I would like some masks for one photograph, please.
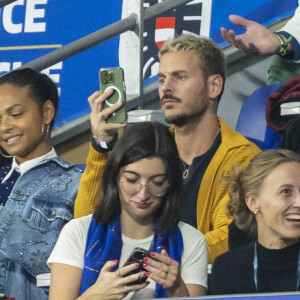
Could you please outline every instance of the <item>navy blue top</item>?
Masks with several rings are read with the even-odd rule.
[[[11,169],[11,165],[6,165],[8,166],[1,167],[0,170],[0,206],[5,206],[7,199],[10,194],[15,183],[20,176],[20,174],[18,171],[14,170],[14,171],[8,180],[5,181],[7,182],[2,183],[3,180],[10,170]]]

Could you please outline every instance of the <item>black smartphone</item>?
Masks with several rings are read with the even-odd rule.
[[[126,97],[126,93],[124,77],[124,73],[123,69],[119,67],[113,68],[101,68],[99,72],[100,88],[102,92],[104,92],[109,89],[113,89],[114,91],[113,95],[108,98],[104,103],[103,109],[109,107],[119,102],[123,102],[123,106],[118,110],[109,116],[106,120],[106,122],[111,123],[122,123],[127,121]]]
[[[146,257],[150,257],[150,252],[142,248],[136,247],[132,252],[126,261],[123,266],[129,265],[134,263],[138,263],[140,264],[139,268],[136,269],[127,274],[126,276],[138,273],[140,272],[147,271],[147,270],[143,268],[143,262],[144,264],[143,258]],[[147,279],[147,277],[142,277],[138,279],[138,280],[131,283],[130,284],[130,285],[139,284],[145,282]]]

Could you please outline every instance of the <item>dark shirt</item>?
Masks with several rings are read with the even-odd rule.
[[[184,198],[182,211],[181,216],[181,221],[187,223],[196,228],[197,228],[197,202],[200,185],[207,168],[212,159],[221,143],[221,134],[220,131],[214,142],[208,151],[202,155],[194,158],[191,165],[188,168],[189,172],[188,176],[184,181]],[[188,166],[182,162],[182,173]]]
[[[287,128],[284,133],[282,140],[278,148],[291,150],[299,154],[300,154],[300,115],[297,115],[295,118],[294,115],[289,117],[290,120],[294,118],[293,122],[290,122]]]
[[[4,157],[1,153],[4,153],[2,154],[6,155],[5,151],[1,148],[0,147],[0,167],[4,166],[9,165],[12,163],[12,157]]]
[[[235,223],[236,222],[232,221],[229,226],[228,229],[228,244],[229,250],[245,245],[256,240],[256,236],[252,235],[249,231],[245,231],[238,228]]]
[[[13,188],[15,183],[19,177],[20,175],[20,173],[15,170],[13,172],[9,179],[7,179],[3,184],[2,182],[5,176],[7,175],[11,168],[11,165],[7,165],[0,168],[0,206],[5,206],[5,205],[10,194]]]
[[[254,242],[225,253],[216,258],[213,264],[209,290],[209,294],[215,295],[224,294],[255,293],[279,292],[296,291],[297,271],[298,255],[300,248],[300,242],[282,249],[268,249],[257,243],[258,269],[258,290],[255,289],[253,264],[254,252]]]

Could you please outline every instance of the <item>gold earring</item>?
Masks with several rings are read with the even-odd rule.
[[[257,215],[257,211],[255,209],[254,214]]]
[[[14,156],[12,155],[6,155],[2,153],[1,148],[0,149],[0,154],[5,158],[11,158]]]

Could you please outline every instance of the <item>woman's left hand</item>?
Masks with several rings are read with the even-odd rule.
[[[145,257],[143,266],[150,274],[147,276],[164,287],[163,288],[168,290],[169,296],[187,296],[188,293],[185,285],[180,275],[179,264],[178,262],[170,258],[165,249],[163,249],[160,254],[155,252],[151,252],[151,258]]]

